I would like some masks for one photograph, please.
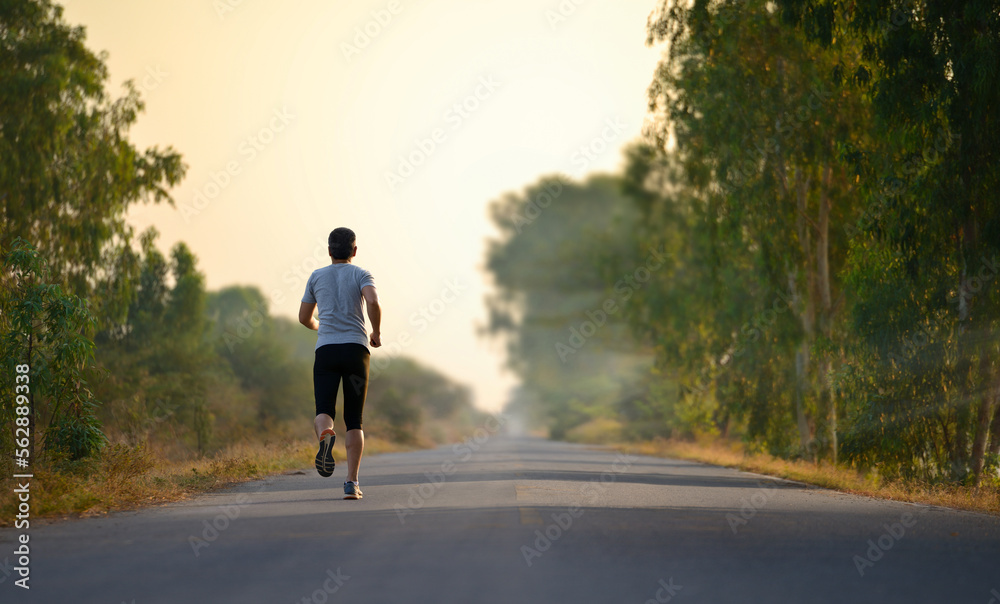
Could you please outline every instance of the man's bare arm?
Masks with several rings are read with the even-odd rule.
[[[319,328],[319,322],[314,318],[314,314],[316,307],[316,303],[308,303],[302,302],[300,306],[299,317],[299,322],[306,327],[317,332]]]
[[[370,339],[370,343],[373,347],[377,348],[381,346],[380,328],[381,316],[381,309],[376,288],[373,286],[367,286],[362,289],[362,294],[365,300],[367,308],[367,313],[372,326],[372,333]]]

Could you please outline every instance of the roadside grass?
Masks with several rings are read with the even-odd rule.
[[[145,445],[131,446],[123,444],[107,445],[96,458],[77,462],[51,460],[35,466],[30,484],[30,520],[99,516],[115,511],[121,511],[186,499],[194,495],[242,482],[295,471],[314,472],[315,441],[305,439],[263,444],[238,443],[204,458],[181,461],[164,459],[151,452]],[[0,492],[0,527],[12,526],[16,519],[19,501],[12,485]],[[365,443],[365,456],[416,449],[368,436]],[[344,458],[343,446],[339,441],[333,455],[339,464]]]
[[[637,443],[613,443],[612,447],[623,452],[661,457],[685,459],[788,479],[848,493],[884,499],[932,505],[991,514],[1000,516],[1000,479],[984,479],[984,484],[978,488],[958,485],[926,484],[886,481],[873,474],[865,474],[848,467],[825,463],[817,464],[803,460],[785,460],[761,453],[746,453],[740,444],[717,440],[706,440],[698,442],[659,439]]]
[[[622,439],[622,426],[617,420],[597,418],[567,432],[566,440],[579,443],[609,446],[622,452],[695,461],[793,480],[842,492],[890,500],[901,501],[1000,515],[1000,477],[984,478],[982,487],[976,487],[948,484],[928,484],[886,480],[873,473],[865,473],[843,465],[777,458],[765,453],[748,453],[741,443],[706,436],[695,440],[661,439],[638,442],[628,442]]]

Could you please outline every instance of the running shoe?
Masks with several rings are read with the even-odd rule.
[[[345,500],[350,499],[356,500],[357,499],[361,499],[363,496],[362,492],[358,484],[354,482],[349,481],[344,483],[344,491],[345,495],[344,498]]]
[[[335,433],[331,428],[323,431],[319,444],[319,448],[315,460],[315,466],[319,474],[324,477],[331,477],[335,468],[335,461],[332,452],[336,437]]]

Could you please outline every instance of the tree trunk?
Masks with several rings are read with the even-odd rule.
[[[825,424],[823,432],[826,450],[824,452],[835,465],[838,457],[837,432],[837,417],[836,406],[832,390],[831,378],[832,364],[827,355],[823,353],[821,361],[817,361],[817,370],[820,389],[819,396],[819,406],[824,412],[823,420]]]
[[[831,460],[833,464],[837,464],[839,456],[838,455],[839,447],[837,431],[838,427],[838,418],[836,404],[836,398],[831,390],[830,395],[830,409],[829,426],[831,442]]]
[[[829,263],[829,218],[830,214],[829,189],[832,172],[832,165],[825,165],[820,192],[817,228],[816,259],[820,305],[822,311],[821,328],[826,336],[830,334],[830,314],[832,310],[832,299]]]
[[[823,170],[819,195],[819,204],[817,221],[816,262],[816,275],[819,312],[819,330],[828,340],[831,336],[833,306],[829,262],[829,238],[830,208],[829,191],[832,174],[832,164],[827,164]],[[837,460],[837,417],[831,381],[832,364],[827,352],[818,363],[818,375],[820,394],[820,410],[824,417],[827,453],[835,464]]]
[[[955,414],[955,433],[951,455],[951,472],[953,480],[964,480],[967,476],[969,456],[968,428],[971,422],[971,404],[967,404],[964,400],[958,404]]]
[[[800,438],[800,444],[803,451],[809,451],[812,438],[811,431],[805,410],[806,396],[808,389],[808,380],[807,369],[809,361],[809,342],[803,341],[795,355],[796,379],[795,401],[796,405],[796,415]]]
[[[977,417],[975,434],[970,461],[971,470],[973,474],[974,485],[979,485],[984,462],[984,457],[991,418],[994,414],[994,400],[991,392],[987,391],[982,398]]]
[[[1000,455],[1000,386],[993,391],[994,403],[994,413],[990,428],[990,443],[987,452],[993,455]]]
[[[817,285],[816,272],[813,262],[814,254],[811,243],[812,239],[808,221],[807,207],[809,186],[811,178],[800,170],[796,170],[795,187],[794,193],[797,213],[796,228],[800,246],[803,256],[803,266],[806,278],[805,289],[803,300],[804,304],[796,309],[803,328],[804,338],[795,357],[796,371],[796,414],[802,448],[815,458],[815,450],[812,446],[813,435],[806,409],[807,397],[809,390],[810,351],[815,339],[816,295]],[[795,287],[794,274],[789,279],[794,300],[798,300],[798,293]]]
[[[795,400],[796,420],[800,436],[800,446],[803,451],[807,450],[812,437],[805,411],[805,399],[807,391],[807,370],[809,359],[809,344],[808,340],[803,340],[795,354],[795,373],[796,377],[795,388]],[[794,271],[788,277],[791,300],[791,310],[798,313],[801,319],[802,313],[797,309],[799,296],[797,291]]]

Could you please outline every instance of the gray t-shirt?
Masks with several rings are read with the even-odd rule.
[[[316,348],[329,344],[355,343],[368,346],[369,340],[362,308],[362,289],[367,286],[375,286],[374,280],[369,271],[349,263],[330,264],[313,272],[308,279],[302,303],[317,303],[319,326]]]

